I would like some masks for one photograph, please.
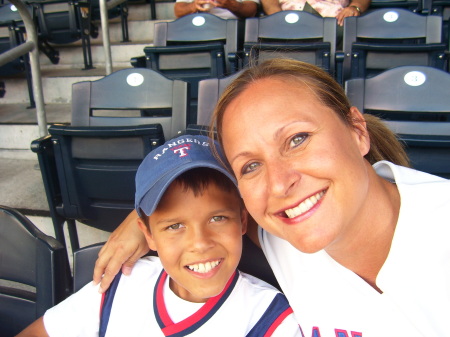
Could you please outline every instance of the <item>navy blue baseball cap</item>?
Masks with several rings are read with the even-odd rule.
[[[214,169],[222,173],[231,180],[237,186],[235,178],[214,156],[210,147],[212,140],[206,136],[194,135],[185,135],[170,140],[148,154],[138,168],[135,179],[136,183],[135,208],[139,215],[142,216],[142,212],[149,216],[154,212],[162,196],[173,181],[181,174],[189,170],[202,167]],[[220,145],[215,141],[216,149],[220,151]],[[224,156],[219,151],[219,156]]]

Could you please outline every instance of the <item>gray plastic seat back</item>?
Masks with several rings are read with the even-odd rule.
[[[198,107],[197,124],[200,125],[209,126],[210,124],[212,115],[216,105],[221,95],[225,89],[233,80],[239,76],[240,72],[238,72],[230,76],[220,79],[216,78],[210,79],[206,79],[199,82],[199,90]]]
[[[74,83],[72,89],[72,126],[125,126],[149,124],[161,124],[166,138],[169,139],[177,135],[186,128],[187,117],[189,106],[189,86],[185,81],[172,80],[153,70],[145,68],[131,68],[117,71],[99,80]]]
[[[2,336],[14,336],[35,320],[43,315],[45,311],[67,297],[71,289],[71,280],[69,264],[66,249],[52,237],[45,235],[27,218],[17,211],[0,205],[0,328]]]
[[[349,17],[345,19],[344,24],[343,49],[344,53],[344,80],[355,76],[353,67],[362,61],[362,68],[383,70],[402,65],[429,65],[444,69],[445,65],[445,46],[442,42],[442,17],[421,15],[402,8],[382,8],[368,13],[359,17]],[[362,49],[361,56],[355,49]],[[355,48],[355,44],[360,46]]]
[[[223,19],[208,13],[197,13],[184,16],[175,20],[167,22],[159,22],[155,24],[155,28],[153,45],[156,47],[161,46],[191,44],[213,42],[222,42],[224,45],[225,58],[227,71],[231,72],[233,67],[228,59],[228,55],[237,53],[243,38],[243,22],[235,19]]]
[[[405,142],[407,151],[414,167],[424,171],[450,178],[450,97],[449,93],[450,83],[450,73],[431,67],[417,66],[403,66],[388,70],[374,77],[365,79],[361,78],[348,80],[346,84],[346,92],[352,104],[365,113],[370,113],[383,117],[391,130],[398,134],[399,138]]]
[[[249,64],[276,57],[288,57],[325,67],[320,55],[324,54],[323,58],[327,60],[331,72],[334,72],[335,64],[336,42],[336,18],[322,18],[307,12],[290,10],[278,12],[264,17],[246,19],[244,46],[245,64]]]

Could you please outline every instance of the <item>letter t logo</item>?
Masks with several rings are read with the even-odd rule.
[[[179,154],[179,157],[183,157],[188,155],[187,150],[191,149],[190,148],[190,144],[185,144],[178,146],[172,149],[173,152]]]

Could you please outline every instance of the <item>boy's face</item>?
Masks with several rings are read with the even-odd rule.
[[[206,187],[201,195],[195,196],[191,189],[184,191],[180,184],[172,183],[165,193],[156,210],[149,218],[150,232],[140,220],[140,226],[144,233],[150,248],[157,251],[164,268],[170,276],[170,287],[179,297],[192,302],[205,302],[209,298],[217,295],[222,291],[230,277],[236,269],[242,254],[242,236],[246,230],[246,211],[242,210],[238,197],[234,194],[220,189],[213,182]]]

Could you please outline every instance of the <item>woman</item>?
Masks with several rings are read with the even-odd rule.
[[[240,191],[250,214],[261,227],[254,226],[251,237],[260,243],[283,291],[289,300],[305,336],[450,336],[446,321],[450,315],[450,248],[446,241],[450,231],[449,217],[450,211],[449,181],[397,165],[409,165],[405,153],[393,134],[377,119],[368,115],[364,116],[348,102],[342,89],[327,73],[312,65],[296,61],[274,59],[246,71],[227,88],[217,105],[214,117],[220,142],[225,152],[229,166],[237,178]],[[136,243],[135,225],[132,216],[114,233],[101,253],[95,273],[96,282],[107,266],[103,282],[107,284],[122,262],[131,256],[125,271],[129,271],[133,261],[144,252]]]

